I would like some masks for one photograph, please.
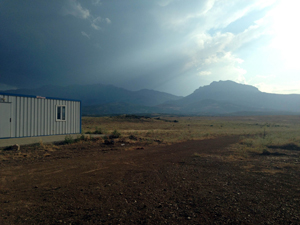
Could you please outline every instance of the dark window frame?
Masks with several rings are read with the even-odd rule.
[[[56,108],[56,121],[66,121],[66,105],[57,105]]]

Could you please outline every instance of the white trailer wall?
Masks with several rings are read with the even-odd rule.
[[[66,100],[47,98],[38,98],[29,96],[15,96],[7,94],[7,95],[0,94],[1,98],[5,99],[5,103],[10,102],[11,108],[11,122],[10,127],[11,133],[10,137],[23,137],[40,136],[49,135],[72,134],[81,132],[81,110],[80,101]],[[65,106],[65,120],[61,121],[57,120],[56,110],[57,110],[56,106]]]

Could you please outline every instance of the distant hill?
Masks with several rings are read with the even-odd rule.
[[[83,106],[101,105],[114,103],[119,102],[137,105],[146,106],[154,106],[172,100],[177,100],[183,98],[178,96],[172,95],[167,93],[144,89],[139,91],[131,91],[121,88],[110,85],[95,84],[93,85],[74,85],[63,87],[54,85],[50,85],[35,89],[21,89],[5,91],[5,92],[9,93],[31,95],[36,95],[48,97],[66,98],[71,99],[76,99],[81,100]]]
[[[294,114],[300,114],[300,94],[294,94],[286,95],[265,93],[260,91],[255,87],[248,85],[241,84],[231,81],[221,81],[217,82],[213,82],[209,85],[200,87],[191,94],[185,97],[175,96],[167,93],[144,89],[139,91],[131,91],[110,85],[94,84],[96,85],[75,85],[64,87],[51,85],[36,89],[21,89],[5,91],[11,93],[20,94],[37,95],[49,97],[54,97],[74,99],[78,99],[82,101],[84,115],[100,115],[123,114],[143,114],[162,113],[184,115],[271,115]]]
[[[287,95],[265,93],[260,91],[255,87],[248,85],[241,84],[231,81],[221,81],[217,82],[213,82],[209,85],[201,87],[196,90],[190,95],[179,100],[171,101],[161,105],[160,108],[165,109],[176,109],[178,112],[190,114],[227,114],[241,112],[248,114],[252,112],[257,115],[257,112],[262,112],[259,114],[273,113],[271,114],[300,113],[300,95],[295,94]]]

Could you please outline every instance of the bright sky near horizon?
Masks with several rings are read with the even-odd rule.
[[[201,86],[220,80],[230,80],[255,86],[264,92],[289,94],[294,93],[300,94],[300,65],[299,61],[300,43],[300,33],[298,29],[300,1],[296,0],[150,0],[141,1],[135,0],[64,0],[58,1],[24,0],[1,0],[0,5],[0,22],[1,26],[0,47],[0,90],[19,88],[33,88],[51,84],[65,85],[78,84],[92,84],[97,83],[110,84],[131,90],[150,89],[186,96]]]

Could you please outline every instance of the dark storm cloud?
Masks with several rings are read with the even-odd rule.
[[[78,32],[72,25],[72,18],[63,19],[59,13],[61,6],[58,1],[5,1],[1,3],[1,14],[0,18],[2,26],[1,51],[1,67],[1,83],[22,87],[39,85],[45,83],[54,83],[60,81],[64,82],[66,77],[62,75],[73,69],[72,65],[82,61],[76,54],[83,54],[86,50],[85,46],[82,46],[80,38],[77,34]]]
[[[19,87],[32,87],[50,83],[55,84],[85,83],[98,82],[122,84],[126,80],[146,74],[152,77],[151,71],[156,72],[150,62],[153,55],[151,48],[156,47],[163,39],[157,26],[147,11],[153,3],[140,3],[128,4],[130,1],[120,1],[117,5],[111,2],[103,3],[95,1],[89,2],[80,2],[69,0],[65,1],[5,1],[1,3],[1,13],[0,20],[2,25],[2,37],[0,42],[1,54],[1,83]],[[160,62],[154,61],[159,66],[169,59],[161,59]],[[161,44],[160,51],[165,47]],[[149,61],[143,63],[143,58]]]
[[[128,0],[124,1],[74,0],[49,1],[44,0],[2,0],[0,4],[0,21],[1,25],[0,48],[0,89],[6,89],[10,87],[34,87],[50,84],[66,85],[71,84],[85,84],[98,83],[111,84],[133,90],[145,88],[164,90],[181,95],[188,94],[201,85],[220,79],[231,79],[237,81],[245,81],[247,71],[239,66],[243,60],[236,52],[242,55],[247,55],[250,44],[255,45],[253,41],[258,39],[265,34],[266,23],[257,24],[254,20],[258,20],[266,14],[268,5],[258,0],[252,2],[235,0],[227,1],[203,0],[192,0],[188,2],[181,0],[162,0],[144,1]],[[243,52],[237,51],[243,48]]]

